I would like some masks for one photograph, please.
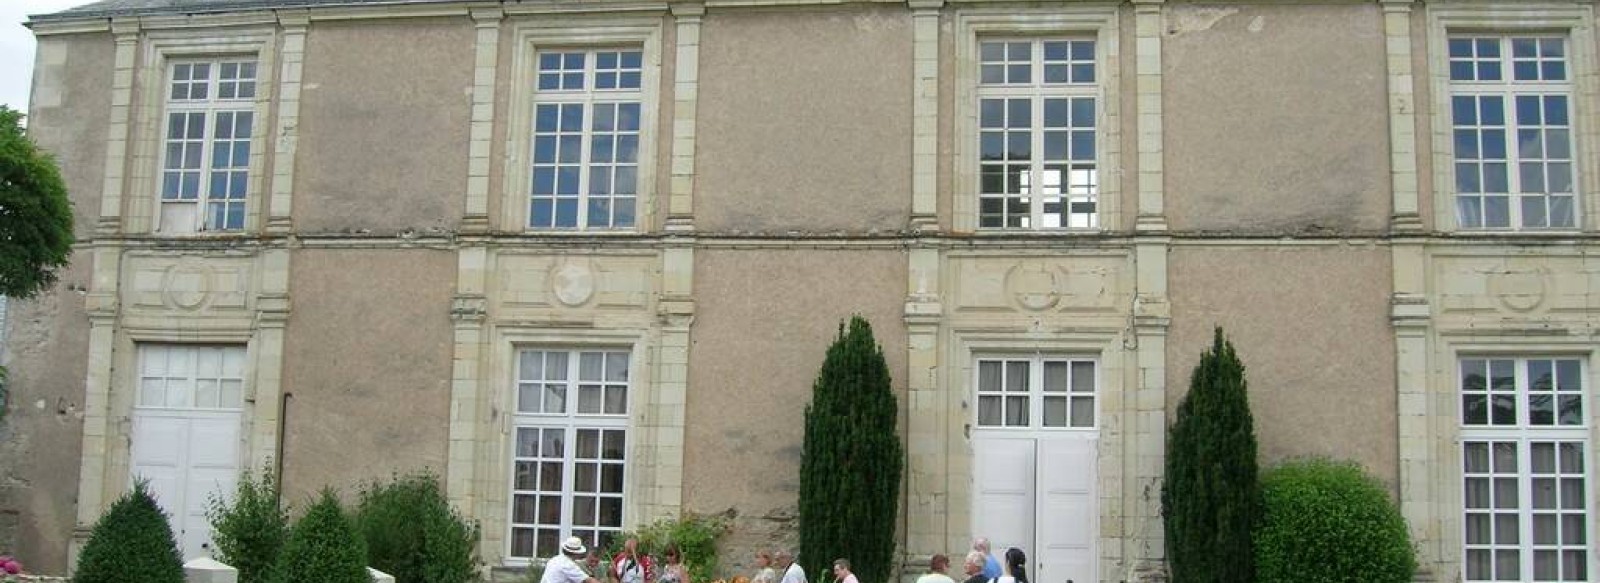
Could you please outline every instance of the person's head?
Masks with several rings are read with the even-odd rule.
[[[635,556],[637,553],[638,540],[631,537],[625,540],[623,549],[626,556]]]
[[[757,568],[767,568],[773,564],[773,557],[771,553],[765,550],[760,550],[755,553],[755,564]]]
[[[990,541],[985,537],[977,537],[973,539],[972,546],[972,550],[987,554],[990,552]]]
[[[591,570],[597,568],[600,562],[600,556],[592,550],[587,553],[585,559],[585,563]]]
[[[986,561],[986,554],[980,551],[974,550],[966,554],[963,567],[964,572],[969,576],[978,574],[982,572]]]
[[[1003,563],[1007,573],[1022,583],[1028,583],[1025,565],[1027,560],[1025,553],[1021,549],[1013,547],[1006,551]]]
[[[561,546],[561,552],[565,555],[574,560],[578,560],[582,559],[588,554],[588,550],[585,546],[580,538],[575,536],[567,538]]]
[[[948,570],[949,564],[949,559],[946,555],[940,554],[934,554],[930,559],[930,571],[937,573],[944,573]]]
[[[777,565],[785,569],[792,565],[794,561],[794,557],[792,552],[787,550],[781,550],[776,553],[775,558]]]
[[[849,560],[844,558],[838,558],[833,563],[833,571],[837,579],[842,580],[850,575],[851,564]]]
[[[664,552],[664,557],[668,565],[675,565],[681,562],[681,553],[675,545],[668,545]]]

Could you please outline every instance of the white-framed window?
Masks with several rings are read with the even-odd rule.
[[[977,409],[977,426],[982,428],[1053,429],[1093,429],[1097,427],[1098,364],[1094,359],[1039,356],[1025,357],[981,357],[977,359],[975,381]]]
[[[1099,167],[1097,152],[1100,83],[1095,38],[984,38],[978,40],[977,134],[978,222],[979,229],[1093,229],[1098,227]]]
[[[645,135],[643,113],[644,55],[642,48],[573,49],[546,48],[535,54],[536,73],[534,77],[529,209],[526,227],[536,230],[625,230],[634,228],[639,210],[641,142]]]
[[[509,529],[509,559],[530,559],[553,556],[564,538],[575,535],[589,544],[603,549],[622,528],[627,456],[631,353],[626,350],[528,348],[516,351],[516,379]]]
[[[1578,187],[1573,118],[1574,77],[1569,58],[1570,40],[1564,35],[1520,33],[1511,35],[1459,34],[1447,38],[1457,224],[1462,229],[1504,230],[1575,229],[1578,221]]]
[[[246,350],[244,346],[234,345],[218,346],[150,343],[138,345],[138,389],[137,404],[139,408],[236,410],[243,408]]]
[[[1592,546],[1590,467],[1593,455],[1589,436],[1587,384],[1584,360],[1573,357],[1468,356],[1459,360],[1460,431],[1463,516],[1463,578],[1468,581],[1589,581],[1596,562]]]
[[[256,106],[258,62],[252,58],[228,58],[224,59],[175,59],[168,62],[159,173],[160,231],[170,233],[185,233],[199,231],[243,231],[249,194],[252,139],[257,132]]]

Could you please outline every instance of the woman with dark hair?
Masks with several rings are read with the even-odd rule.
[[[1003,563],[1004,575],[999,579],[1000,583],[1029,583],[1026,570],[1027,557],[1021,549],[1013,547],[1006,550]]]

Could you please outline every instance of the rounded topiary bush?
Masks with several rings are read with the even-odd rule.
[[[372,583],[367,571],[365,545],[344,513],[332,491],[325,490],[293,527],[278,559],[275,573],[280,583]]]
[[[425,472],[396,477],[387,483],[371,482],[361,490],[353,519],[355,527],[365,541],[369,565],[394,576],[397,583],[463,583],[476,579],[476,560],[474,553],[478,533],[474,524],[451,508],[443,488],[435,475]]]
[[[136,483],[133,490],[119,498],[96,523],[81,553],[73,579],[73,583],[182,583],[184,579],[181,556],[167,517],[149,491],[147,483],[141,480]]]
[[[1417,565],[1405,522],[1385,488],[1353,462],[1308,459],[1288,462],[1267,472],[1261,482],[1264,506],[1261,521],[1254,535],[1258,583],[1410,583]]]

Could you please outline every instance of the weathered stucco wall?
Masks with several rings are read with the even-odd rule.
[[[449,316],[456,266],[455,253],[411,248],[407,250],[304,250],[294,253],[291,265],[292,312],[285,335],[284,390],[293,393],[287,413],[284,480],[287,499],[298,502],[325,485],[347,490],[359,482],[426,467],[443,476],[446,456],[453,326]]]
[[[1201,352],[1210,345],[1214,326],[1221,325],[1245,364],[1261,462],[1268,465],[1292,456],[1321,455],[1357,460],[1393,488],[1397,478],[1397,415],[1394,337],[1388,322],[1391,259],[1389,249],[1379,246],[1345,245],[1297,248],[1225,247],[1175,247],[1169,263],[1172,324],[1167,344],[1168,414],[1187,392],[1192,372]]]
[[[1166,198],[1170,226],[1176,230],[1285,233],[1374,232],[1384,230],[1390,210],[1390,191],[1385,57],[1381,12],[1377,4],[1217,6],[1176,4],[1167,7],[1163,50]]]
[[[99,216],[111,109],[110,87],[114,61],[114,44],[109,34],[81,34],[43,37],[39,38],[28,124],[28,134],[41,148],[55,156],[73,206],[75,230],[80,240],[89,237]]]
[[[810,401],[812,384],[841,321],[858,312],[870,321],[887,360],[897,394],[906,390],[906,333],[902,315],[907,261],[901,251],[779,250],[703,250],[696,253],[696,315],[691,338],[683,487],[685,509],[698,512],[738,511],[734,529],[722,545],[725,565],[748,567],[754,549],[796,544],[795,524],[804,406]]]
[[[369,231],[376,233],[454,229],[461,219],[466,181],[475,31],[469,18],[315,23],[307,35],[293,215],[297,230],[308,233]]]
[[[52,289],[28,301],[10,301],[4,365],[8,368],[3,418],[0,422],[0,547],[23,560],[31,572],[65,574],[67,566],[67,550],[76,518],[76,504],[83,425],[82,420],[87,374],[89,327],[82,291],[88,285],[92,269],[92,254],[80,251]]]
[[[910,210],[912,44],[909,13],[902,7],[830,7],[827,12],[711,10],[705,18],[701,49],[697,136],[696,227],[705,231],[754,233],[898,231],[906,226]]]
[[[56,286],[29,301],[12,300],[7,314],[3,365],[9,368],[4,420],[0,420],[0,547],[25,560],[31,572],[64,573],[67,567],[67,548],[76,517],[76,498],[82,437],[82,412],[87,370],[89,324],[82,296],[92,273],[92,254],[82,250],[71,257],[71,266],[61,271]],[[73,208],[75,233],[80,240],[88,239],[99,216],[110,108],[110,92],[114,47],[108,34],[45,36],[38,41],[28,134],[43,150],[55,156]]]

